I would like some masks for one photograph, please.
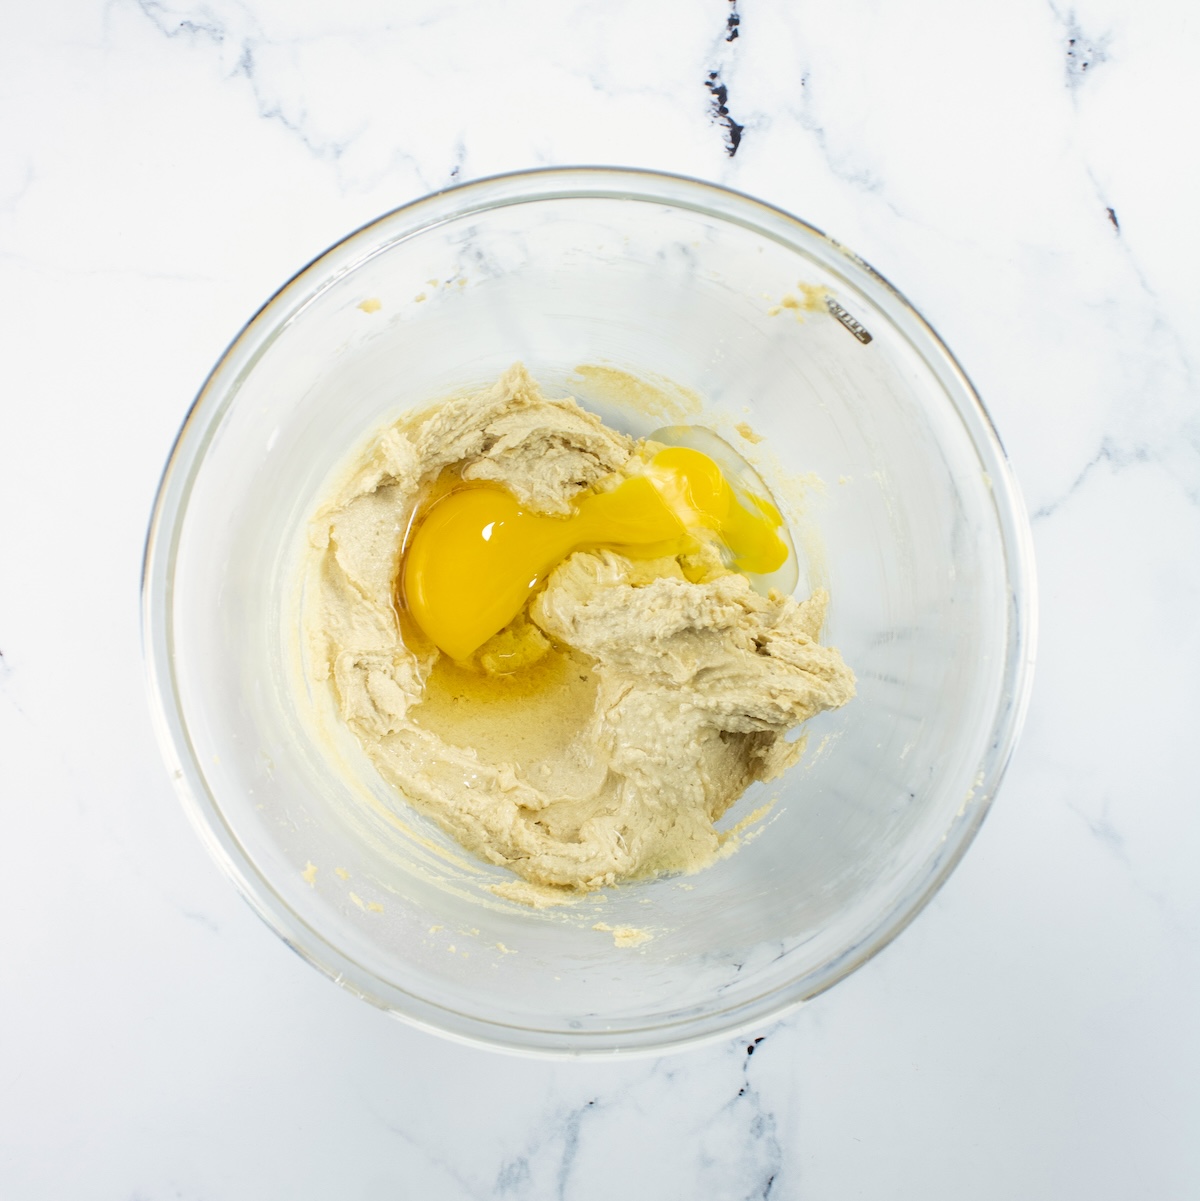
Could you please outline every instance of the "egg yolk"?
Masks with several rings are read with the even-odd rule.
[[[576,550],[607,548],[638,559],[689,553],[703,540],[717,540],[733,570],[765,575],[780,568],[790,552],[778,532],[783,523],[777,508],[767,498],[736,493],[714,460],[687,447],[669,447],[653,455],[642,473],[625,478],[617,486],[581,494],[566,518],[529,512],[508,490],[493,484],[465,485],[436,500],[419,523],[403,556],[402,581],[404,603],[414,621],[440,650],[462,662],[513,621],[551,570]]]

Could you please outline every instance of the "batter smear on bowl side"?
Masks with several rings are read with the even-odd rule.
[[[821,589],[800,603],[772,587],[795,558],[783,522],[765,489],[688,445],[667,446],[618,433],[570,399],[547,399],[522,367],[515,366],[487,391],[446,401],[384,429],[310,524],[317,597],[306,613],[313,674],[331,682],[341,714],[384,779],[470,851],[534,884],[574,892],[708,865],[722,848],[714,825],[752,782],[774,778],[795,762],[801,750],[784,736],[819,711],[844,705],[854,694],[854,677],[837,650],[818,641],[828,597]]]

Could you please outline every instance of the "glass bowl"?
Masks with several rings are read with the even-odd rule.
[[[348,237],[287,282],[238,335],[201,389],[167,464],[149,530],[144,573],[144,650],[160,739],[188,814],[209,850],[259,914],[294,949],[344,987],[410,1022],[455,1037],[518,1051],[573,1054],[659,1051],[756,1025],[830,987],[889,942],[927,902],[964,852],[992,800],[1022,720],[1032,668],[1034,585],[1028,526],[1000,441],[967,378],[935,334],[898,292],[854,255],[787,213],[718,186],[656,173],[598,168],[524,172],[460,186],[398,209]],[[550,395],[570,394],[633,435],[679,421],[709,426],[739,448],[774,488],[801,546],[800,594],[824,583],[833,595],[825,635],[858,674],[857,699],[808,723],[806,757],[775,783],[755,785],[721,823],[729,828],[769,804],[736,852],[697,874],[620,886],[570,907],[534,909],[498,897],[490,887],[512,876],[466,855],[381,780],[303,669],[300,634],[307,522],[332,479],[371,432],[417,405],[490,382],[521,360]],[[611,933],[625,926],[652,936],[634,947]]]

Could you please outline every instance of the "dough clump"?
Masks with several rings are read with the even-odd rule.
[[[828,597],[820,590],[802,603],[774,592],[764,598],[715,559],[633,561],[611,551],[577,551],[557,567],[529,605],[517,634],[556,648],[539,691],[469,703],[435,648],[403,628],[393,597],[402,540],[418,504],[448,468],[467,480],[493,480],[539,513],[566,515],[575,496],[628,465],[639,445],[569,399],[547,399],[519,364],[483,393],[452,399],[383,431],[310,525],[317,594],[305,617],[314,674],[331,682],[340,712],[381,774],[411,803],[472,852],[533,884],[580,892],[665,872],[696,870],[715,859],[723,842],[713,825],[753,782],[773,779],[797,761],[801,745],[784,736],[816,713],[845,704],[854,694],[854,676],[837,651],[818,642]]]

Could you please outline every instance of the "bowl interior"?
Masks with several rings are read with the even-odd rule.
[[[926,327],[883,282],[820,235],[755,203],[683,181],[627,180],[606,195],[588,178],[577,186],[509,184],[394,214],[345,242],[290,284],[247,329],[211,378],[182,436],[164,485],[147,565],[152,664],[170,742],[193,814],[215,852],[271,923],[331,975],[399,1014],[453,1034],[525,1049],[602,1050],[660,1047],[747,1024],[820,990],[877,948],[928,898],[979,822],[1014,734],[1022,692],[1021,521],[1000,449],[968,386]],[[380,779],[334,714],[326,689],[307,684],[300,640],[306,524],[336,474],[370,433],[412,408],[493,379],[521,359],[549,394],[569,394],[634,435],[677,420],[714,428],[758,467],[784,506],[802,552],[800,594],[825,584],[833,596],[825,636],[856,670],[860,695],[844,709],[809,722],[805,760],[777,782],[752,788],[721,825],[731,826],[771,802],[738,851],[697,875],[617,887],[573,907],[535,910],[500,899],[487,886],[513,877],[469,858]],[[600,926],[644,929],[652,939],[623,948]]]

